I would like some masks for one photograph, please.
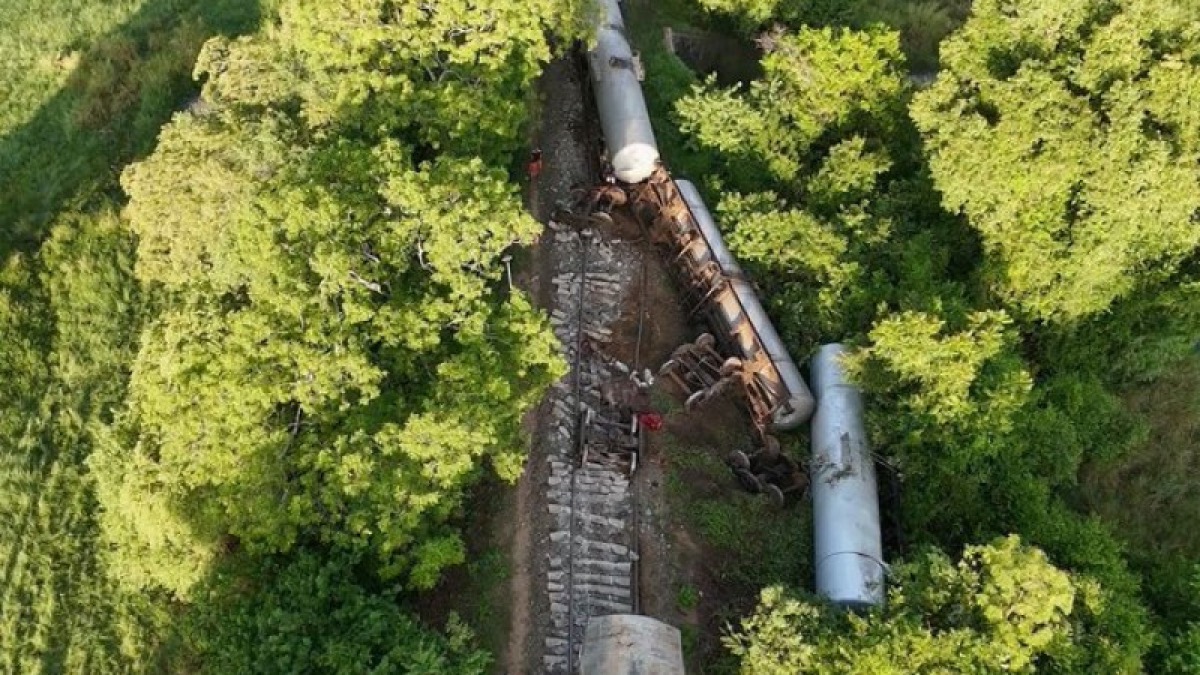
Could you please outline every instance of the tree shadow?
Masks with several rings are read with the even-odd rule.
[[[22,124],[0,137],[0,269],[10,256],[36,253],[64,209],[93,210],[97,205],[121,200],[118,176],[124,165],[152,151],[161,126],[199,90],[191,75],[196,55],[205,41],[215,35],[239,35],[256,29],[262,17],[259,0],[146,0],[122,25],[104,34],[65,46],[62,53],[42,55],[71,70],[69,78]],[[123,649],[119,631],[126,617],[108,617],[92,605],[105,599],[90,583],[104,573],[93,544],[95,502],[81,464],[88,445],[80,428],[65,432],[76,412],[86,415],[94,393],[77,391],[85,402],[61,416],[66,426],[47,427],[37,445],[40,456],[30,468],[38,477],[24,497],[28,506],[14,517],[12,541],[4,542],[16,552],[0,562],[0,592],[7,599],[21,598],[5,611],[32,612],[30,601],[40,602],[38,622],[21,623],[26,645],[45,640],[22,655],[25,667],[39,661],[44,672],[88,672],[90,658],[115,659]],[[15,297],[20,313],[27,317],[41,311],[49,301],[35,293],[23,294],[39,284],[36,274],[20,280]],[[40,585],[17,578],[18,553],[44,567]],[[47,407],[57,416],[65,409],[47,395]],[[3,401],[17,410],[25,407],[23,402]],[[48,350],[54,337],[40,336]]]
[[[68,80],[28,121],[0,139],[0,261],[16,252],[36,250],[57,213],[69,204],[85,205],[108,196],[119,196],[119,169],[153,149],[160,128],[180,106],[197,93],[198,85],[192,78],[193,63],[202,44],[213,35],[239,35],[256,29],[262,17],[259,0],[148,0],[125,24],[85,44],[71,45],[58,61],[73,70]]]

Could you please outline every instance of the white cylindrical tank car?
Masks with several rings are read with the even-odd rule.
[[[684,675],[680,631],[674,627],[649,617],[637,615],[606,615],[592,617],[588,620],[579,667],[579,675]]]
[[[717,319],[725,325],[719,326],[731,340],[746,364],[769,360],[770,368],[758,369],[757,377],[767,380],[761,383],[767,391],[773,392],[781,398],[772,418],[772,429],[779,431],[794,430],[810,418],[814,405],[814,400],[798,369],[761,304],[756,293],[724,243],[717,225],[695,186],[688,180],[676,180],[676,184],[699,230],[700,237],[694,238],[684,251],[691,257],[695,269],[713,261],[718,266],[729,292],[716,293],[711,297]]]
[[[617,0],[603,0],[605,15],[599,27],[596,46],[589,53],[589,68],[602,129],[615,177],[626,183],[637,183],[649,177],[658,165],[659,153],[638,76],[632,51],[624,33],[624,25]]]
[[[672,214],[673,201],[681,197],[691,216],[676,214],[665,217],[677,230],[670,233],[695,281],[704,287],[720,330],[740,354],[743,372],[755,375],[747,385],[769,403],[770,426],[774,431],[798,428],[813,415],[815,391],[818,403],[812,429],[811,489],[814,502],[815,554],[818,593],[845,607],[870,607],[884,602],[884,571],[874,467],[863,426],[861,394],[845,380],[838,357],[845,350],[839,345],[823,345],[812,361],[813,392],[809,390],[754,291],[724,243],[717,226],[694,185],[685,180],[674,181],[677,191],[671,190],[666,176],[665,188],[645,183],[658,169],[659,155],[630,45],[626,38],[618,0],[602,0],[603,13],[595,46],[589,53],[589,69],[608,155],[616,178],[629,187],[644,188],[653,207]],[[616,623],[610,626],[594,618],[588,628],[589,643],[641,631],[631,619],[603,617]],[[584,664],[594,663],[587,672],[615,672],[606,660],[590,662],[585,648]],[[602,652],[591,650],[593,658]]]
[[[817,593],[839,605],[855,609],[883,604],[885,566],[883,560],[875,470],[863,423],[863,405],[860,392],[847,381],[840,359],[846,349],[840,343],[821,346],[812,360],[810,381],[817,398],[817,409],[812,422],[811,491],[813,500],[814,548]]]

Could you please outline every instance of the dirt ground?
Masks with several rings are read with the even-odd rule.
[[[680,628],[689,674],[732,672],[735,665],[720,642],[729,624],[753,609],[761,586],[771,582],[798,585],[806,583],[808,560],[808,504],[794,504],[782,511],[771,506],[765,500],[742,492],[722,460],[733,450],[750,450],[753,436],[748,416],[733,398],[713,401],[693,412],[683,410],[683,395],[669,379],[657,380],[649,395],[656,411],[664,416],[665,428],[649,435],[633,484],[638,506],[640,612]],[[642,303],[628,309],[614,333],[634,337],[641,317],[641,348],[632,340],[613,345],[613,355],[655,373],[676,347],[711,329],[689,315],[691,308],[671,276],[666,255],[647,246],[642,274]],[[635,222],[620,213],[614,213],[615,230],[627,238],[641,231]],[[807,455],[805,438],[787,438],[783,443],[796,456]]]
[[[467,502],[465,530],[469,563],[450,571],[438,588],[422,597],[421,614],[433,625],[443,624],[451,611],[459,613],[479,634],[481,644],[495,655],[492,672],[499,674],[522,674],[538,672],[545,637],[540,619],[547,611],[545,596],[545,554],[538,534],[548,532],[548,516],[538,499],[548,468],[539,441],[541,421],[547,417],[544,405],[530,412],[523,422],[523,432],[530,443],[529,456],[522,477],[515,487],[493,480],[478,488]],[[598,174],[598,132],[590,126],[581,60],[573,53],[549,63],[537,85],[537,124],[529,147],[543,150],[543,171],[526,186],[526,205],[532,215],[545,224],[558,206],[569,201],[574,189],[594,185]],[[538,306],[548,307],[553,290],[548,272],[555,261],[547,259],[548,248],[537,243],[515,254],[513,283],[531,297]]]
[[[507,521],[513,535],[508,552],[510,571],[508,618],[509,636],[497,659],[495,673],[538,673],[546,637],[543,620],[550,613],[544,589],[547,579],[545,538],[551,530],[550,517],[540,499],[549,469],[541,442],[541,421],[549,417],[542,405],[526,426],[531,445],[526,467],[517,487],[512,517]],[[539,221],[547,223],[558,208],[571,202],[575,190],[589,188],[598,182],[599,133],[592,123],[582,58],[573,52],[549,64],[538,83],[539,123],[530,147],[542,149],[543,167],[537,178],[530,181],[526,206]],[[550,307],[553,290],[550,278],[556,262],[549,258],[551,246],[535,245],[529,249],[529,262],[515,281],[542,307]]]

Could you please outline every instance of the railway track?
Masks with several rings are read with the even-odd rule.
[[[574,227],[551,223],[554,268],[551,320],[572,368],[567,377],[553,388],[549,396],[550,415],[545,496],[551,523],[547,546],[548,627],[542,664],[545,673],[575,674],[587,621],[593,616],[634,613],[638,609],[636,496],[629,479],[636,466],[640,436],[630,399],[637,396],[636,367],[610,355],[610,349],[624,341],[637,354],[640,336],[617,326],[624,311],[635,306],[640,313],[642,247],[635,242],[613,240],[596,226]]]

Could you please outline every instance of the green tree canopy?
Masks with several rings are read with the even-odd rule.
[[[1053,658],[1056,650],[1070,639],[1070,618],[1077,591],[1070,576],[1052,565],[1040,550],[1022,545],[1018,537],[1009,536],[986,546],[969,546],[957,564],[938,550],[925,550],[893,568],[887,605],[862,616],[796,597],[779,587],[764,589],[759,608],[726,638],[727,645],[741,658],[742,673],[792,675],[803,673],[992,673],[1033,672],[1041,659]]]
[[[187,617],[185,629],[204,673],[254,673],[288,675],[303,673],[377,673],[425,675],[481,675],[487,671],[490,656],[471,647],[472,637],[467,627],[452,619],[444,637],[427,629],[380,593],[374,593],[354,582],[355,570],[350,560],[336,557],[329,559],[303,552],[284,560],[266,560],[249,572],[220,577],[203,587],[193,614]],[[237,581],[251,578],[249,587]]]
[[[184,596],[229,535],[252,553],[284,552],[312,539],[337,550],[371,554],[383,576],[403,575],[412,587],[430,587],[444,566],[462,561],[465,550],[449,523],[486,459],[505,478],[515,478],[522,460],[519,419],[563,369],[549,325],[520,293],[498,294],[503,250],[533,240],[541,227],[526,214],[504,168],[517,147],[527,88],[549,51],[548,32],[573,36],[578,20],[572,5],[549,3],[542,12],[504,2],[425,5],[376,1],[343,6],[308,0],[284,4],[278,25],[252,37],[210,42],[197,65],[209,111],[179,115],[164,131],[154,155],[125,171],[129,221],[139,240],[137,275],[166,298],[162,312],[146,326],[134,365],[128,409],[111,431],[97,467],[117,569],[134,586],[163,585]]]
[[[1152,0],[1056,0],[1052,2],[980,0],[966,25],[942,46],[943,70],[934,86],[915,97],[911,112],[926,138],[934,178],[948,208],[965,214],[982,239],[986,254],[986,273],[993,292],[1024,318],[1065,322],[1096,314],[1144,285],[1168,277],[1200,246],[1200,164],[1200,64],[1200,9],[1194,3]]]
[[[849,369],[869,392],[889,394],[891,398],[902,402],[893,422],[905,427],[904,418],[911,418],[914,430],[945,434],[942,438],[955,438],[954,432],[980,433],[986,428],[991,433],[1001,433],[1011,428],[1012,417],[1024,403],[1032,382],[1021,361],[1012,354],[1013,334],[1007,329],[1011,321],[1003,311],[976,312],[969,316],[963,331],[947,334],[944,320],[923,313],[907,312],[881,320],[869,331],[870,345],[853,354],[848,363]]]
[[[890,131],[902,113],[902,58],[896,33],[881,30],[857,31],[806,29],[776,34],[764,40],[768,50],[762,61],[764,75],[746,88],[717,89],[711,80],[675,104],[682,128],[697,144],[720,152],[732,169],[729,173],[734,186],[757,190],[772,182],[798,192],[797,177],[809,165],[815,146],[841,135]]]
[[[1069,326],[1032,323],[1026,310],[993,291],[996,274],[985,236],[966,213],[950,213],[944,206],[936,154],[932,172],[920,133],[908,115],[910,94],[895,37],[877,28],[860,33],[843,27],[769,34],[766,42],[792,40],[792,49],[770,51],[762,80],[743,90],[701,87],[677,104],[676,113],[695,146],[714,152],[717,172],[706,180],[731,247],[758,286],[792,351],[803,354],[820,342],[845,341],[860,347],[849,363],[868,395],[867,421],[874,449],[886,457],[904,486],[898,517],[906,541],[953,549],[1015,531],[1081,579],[1071,623],[1072,641],[1053,659],[1053,672],[1123,672],[1136,670],[1155,636],[1139,587],[1119,543],[1104,525],[1069,505],[1081,464],[1119,455],[1138,437],[1139,427],[1107,387],[1117,374],[1160,368],[1189,346],[1195,322],[1189,285],[1172,288],[1167,273],[1147,272],[1136,292],[1116,304],[1111,314],[1093,315]],[[822,99],[820,83],[844,71],[852,74]],[[782,4],[773,18],[791,21]],[[975,176],[969,189],[994,178]]]

